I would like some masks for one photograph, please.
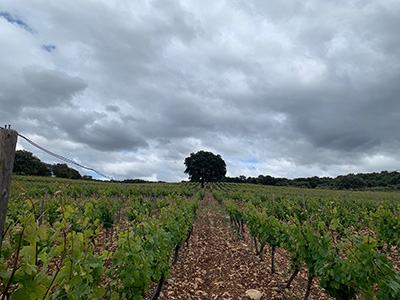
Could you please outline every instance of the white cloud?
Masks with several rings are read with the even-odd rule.
[[[185,178],[183,160],[191,153],[202,149],[219,153],[228,163],[229,176],[268,174],[285,177],[322,176],[397,168],[399,93],[400,40],[398,36],[400,5],[397,1],[355,1],[319,2],[211,1],[70,1],[62,5],[41,0],[21,1],[3,0],[1,10],[17,17],[33,30],[28,30],[0,16],[0,120],[48,147],[55,152],[77,159],[85,165],[90,165],[118,179],[131,178],[177,181]],[[20,141],[19,147],[27,148],[44,161],[49,161],[46,156]]]

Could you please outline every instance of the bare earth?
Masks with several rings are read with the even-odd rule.
[[[308,273],[303,269],[294,281],[290,290],[284,289],[285,283],[291,275],[287,273],[289,259],[282,249],[277,250],[276,257],[276,271],[275,278],[269,274],[270,266],[270,249],[266,250],[263,261],[253,255],[254,251],[249,236],[239,239],[229,222],[229,217],[214,198],[208,189],[206,195],[199,208],[198,217],[194,224],[193,234],[187,246],[183,246],[180,253],[178,262],[171,271],[171,275],[166,283],[160,298],[172,300],[181,299],[250,299],[246,294],[247,290],[254,289],[262,293],[261,299],[303,299],[305,292],[306,280]],[[319,289],[315,280],[309,299],[331,299]],[[279,282],[285,294],[281,292],[277,282]]]

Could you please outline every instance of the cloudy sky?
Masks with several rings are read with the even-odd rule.
[[[220,154],[227,164],[228,176],[256,176],[260,174],[291,178],[317,176],[335,177],[341,174],[400,170],[400,2],[396,0],[279,1],[249,0],[216,1],[168,0],[118,0],[114,1],[88,0],[51,1],[37,0],[0,0],[0,124],[11,124],[12,128],[46,148],[98,170],[116,179],[137,178],[152,180],[179,181],[187,178],[183,161],[190,153],[205,150]],[[30,151],[43,161],[50,163],[60,162],[20,139],[17,148]],[[82,169],[77,169],[83,174],[95,175]]]

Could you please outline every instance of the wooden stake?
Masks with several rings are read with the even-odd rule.
[[[18,133],[16,131],[9,129],[0,129],[0,252],[1,250],[3,235],[7,211],[8,201],[10,192],[10,188],[12,175],[14,159]]]

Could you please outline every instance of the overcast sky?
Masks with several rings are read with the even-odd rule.
[[[116,179],[137,178],[152,180],[178,181],[186,179],[184,160],[190,153],[205,150],[221,155],[227,164],[228,176],[257,176],[261,174],[289,178],[317,176],[335,177],[341,174],[400,170],[400,0],[381,0],[289,1],[209,0],[196,1],[94,0],[45,1],[41,0],[0,0],[0,124],[11,124],[12,128],[46,148],[98,170]],[[20,139],[17,148],[28,150],[45,162],[62,163]],[[96,175],[78,168],[81,174]]]

